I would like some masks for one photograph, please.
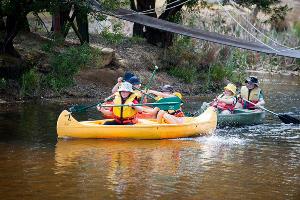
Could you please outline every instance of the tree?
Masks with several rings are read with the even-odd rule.
[[[8,54],[16,57],[20,57],[19,53],[14,49],[13,45],[13,41],[18,32],[22,31],[30,31],[29,28],[28,22],[26,17],[29,12],[32,11],[38,12],[44,8],[48,7],[48,1],[36,0],[37,1],[29,0],[2,0],[0,3],[0,16],[2,20],[5,15],[6,17],[6,22],[4,26],[2,24],[3,31],[4,36],[2,41],[0,41],[0,54]]]
[[[143,25],[138,24],[134,23],[133,31],[133,35],[142,37],[146,38],[147,42],[156,45],[163,47],[167,47],[172,45],[173,37],[174,39],[174,34],[170,32],[164,31],[149,27],[144,27]],[[184,4],[186,1],[184,0],[166,0],[165,3],[167,3],[166,9],[162,13],[161,15],[157,16],[157,13],[153,12],[145,15],[173,22],[180,22],[181,18],[180,12],[183,6],[185,5],[189,7],[193,7],[200,2],[204,2],[201,0],[192,0]],[[150,10],[155,7],[155,4],[160,0],[131,0],[130,5],[132,10],[139,12]]]
[[[236,3],[242,6],[250,8],[254,5],[255,5],[255,7],[252,13],[251,23],[255,23],[255,20],[256,22],[258,12],[261,11],[271,15],[271,19],[272,17],[273,15],[286,16],[286,15],[289,10],[287,6],[288,5],[281,5],[282,1],[280,0],[234,0]],[[224,3],[226,3],[230,0],[225,0]],[[280,19],[277,17],[273,17],[273,18]]]
[[[30,31],[26,15],[30,12],[38,13],[41,12],[50,12],[52,15],[52,30],[55,34],[53,35],[59,35],[65,38],[69,32],[69,28],[72,27],[80,40],[81,44],[89,42],[88,23],[88,14],[95,12],[90,8],[90,6],[90,0],[0,0],[0,34],[5,35],[0,38],[0,54],[8,54],[16,57],[20,57],[19,53],[13,48],[13,41],[16,35],[21,31]],[[118,8],[123,5],[127,0],[118,1],[112,0],[97,0],[103,7],[105,9],[109,10]],[[6,17],[6,22],[5,24],[2,17]],[[77,23],[77,28],[74,22],[75,18]]]

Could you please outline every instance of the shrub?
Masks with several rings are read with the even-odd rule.
[[[101,33],[101,35],[105,40],[107,43],[116,45],[120,44],[124,41],[124,37],[123,34],[118,31],[114,32],[110,32],[106,27]],[[117,28],[116,30],[118,30]]]
[[[162,62],[162,68],[166,71],[171,75],[179,78],[183,80],[188,83],[189,83],[197,79],[198,75],[197,73],[198,67],[199,65],[200,67],[201,54],[194,49],[196,49],[191,39],[187,37],[178,37],[172,46],[167,49],[165,53],[161,58]]]
[[[300,21],[296,21],[298,22],[295,22],[294,26],[294,30],[297,36],[300,38]]]
[[[3,78],[1,78],[0,81],[0,89],[5,89],[7,84],[6,80]]]
[[[197,69],[195,67],[189,66],[191,67],[177,67],[171,68],[168,72],[169,74],[179,78],[183,79],[185,82],[190,83],[196,80],[198,76],[197,75]]]
[[[92,55],[92,49],[86,44],[83,45],[79,47],[70,47],[66,49],[63,53],[55,53],[51,56],[50,61],[50,63],[52,67],[52,72],[48,75],[46,79],[51,88],[57,91],[61,91],[60,90],[73,84],[73,78],[75,74],[79,71],[79,69],[84,67],[91,61]]]
[[[31,70],[23,74],[21,78],[21,96],[23,97],[27,96],[29,97],[33,97],[37,95],[39,91],[40,85],[40,77],[38,73],[37,73],[35,69],[31,69]]]

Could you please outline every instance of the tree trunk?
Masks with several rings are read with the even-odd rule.
[[[3,19],[1,15],[0,18],[0,32],[4,32],[5,30],[5,24]]]
[[[22,15],[19,19],[19,23],[18,21],[19,25],[19,30],[23,32],[30,32],[30,29],[28,20],[25,14],[23,17]]]
[[[255,23],[257,19],[257,16],[259,12],[259,9],[257,5],[256,6],[253,11],[251,15],[251,20],[250,20],[252,24],[256,24]]]
[[[139,23],[134,23],[133,28],[133,36],[145,37],[144,35],[143,28],[144,30],[144,25],[138,24]],[[138,10],[143,10],[143,8],[139,5],[142,5],[138,3],[139,8],[137,8],[134,2],[134,0],[131,0],[130,3],[130,5],[131,9],[138,12]]]
[[[75,8],[76,12],[76,20],[78,28],[78,30],[81,36],[82,41],[85,42],[89,43],[89,38],[88,21],[88,14],[85,10],[84,12],[84,8],[77,8],[79,7]]]
[[[61,23],[60,17],[60,13],[56,13],[56,14],[52,16],[52,26],[51,30],[53,31],[55,35],[57,35],[61,34],[61,25],[60,21]]]
[[[61,6],[59,11],[54,15],[52,17],[52,24],[51,31],[53,31],[56,36],[61,36],[65,38],[67,34],[66,35],[67,30],[66,29],[67,21],[69,17],[70,9],[71,11],[71,6],[69,5],[63,5],[65,6]]]
[[[20,54],[15,50],[13,45],[13,41],[18,32],[18,17],[17,19],[16,15],[8,15],[6,21],[6,29],[4,38],[3,42],[0,43],[1,47],[0,48],[0,53],[3,54],[7,54],[11,55],[15,57],[20,57]]]
[[[156,45],[164,48],[167,47],[171,46],[173,43],[174,33],[169,32],[145,26],[145,33],[143,30],[144,26],[139,24],[134,23],[133,31],[133,35],[137,35],[140,36],[145,37],[148,43]],[[137,0],[137,7],[135,7],[134,2],[134,0],[131,0],[131,9],[135,10],[139,12],[151,9],[155,7],[155,0]],[[166,10],[159,18],[159,19],[168,20],[178,12],[181,10],[182,6],[183,5],[176,7],[175,7],[169,10]],[[157,17],[155,13],[151,13],[146,15],[153,17]],[[181,1],[178,2],[167,7],[167,8],[171,6],[175,6],[181,3]]]

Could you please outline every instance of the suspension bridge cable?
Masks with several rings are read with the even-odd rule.
[[[229,11],[227,11],[225,7],[221,4],[219,0],[217,1],[219,4],[224,10],[227,14],[231,18],[245,31],[256,40],[263,45],[267,47],[276,52],[278,52],[280,51],[276,49],[267,44],[266,44],[262,41],[256,37],[245,28],[231,15]]]
[[[245,17],[241,14],[241,17],[253,28],[258,32],[267,38],[274,42],[274,43],[286,48],[288,49],[280,50],[281,51],[294,50],[300,48],[300,46],[294,47],[290,47],[280,43],[274,39],[268,36],[261,31],[257,28]],[[230,3],[234,8],[239,9],[236,7],[237,6],[233,4],[231,0]]]

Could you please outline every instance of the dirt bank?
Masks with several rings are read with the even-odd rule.
[[[131,71],[140,77],[143,83],[147,83],[151,75],[155,65],[160,66],[158,59],[158,55],[163,53],[161,49],[151,45],[142,40],[137,43],[123,41],[121,45],[110,45],[102,41],[95,36],[91,36],[91,46],[100,50],[107,49],[113,52],[113,56],[109,55],[110,59],[105,58],[107,63],[103,66],[96,66],[93,61],[86,67],[81,69],[79,73],[74,76],[74,85],[65,89],[58,93],[48,89],[42,89],[39,94],[35,99],[46,99],[52,101],[59,101],[72,98],[77,99],[84,98],[101,99],[110,95],[112,88],[116,82],[118,77],[123,76],[126,71]],[[30,33],[19,35],[15,40],[15,46],[22,57],[22,63],[14,62],[10,63],[2,56],[0,56],[2,72],[4,68],[11,67],[13,74],[16,67],[21,67],[20,74],[34,67],[42,74],[48,73],[51,69],[49,62],[49,56],[43,49],[49,40],[37,34]],[[177,78],[170,76],[166,72],[159,71],[156,75],[151,87],[156,89],[160,86],[166,84],[174,85],[175,89],[187,95],[197,95],[201,89],[201,80],[191,84],[185,83]],[[18,80],[8,79],[6,83],[7,85],[6,89],[0,89],[0,103],[13,102],[32,99],[20,96],[21,83],[20,78]],[[69,39],[55,51],[62,51],[63,48],[78,45],[76,40]]]

